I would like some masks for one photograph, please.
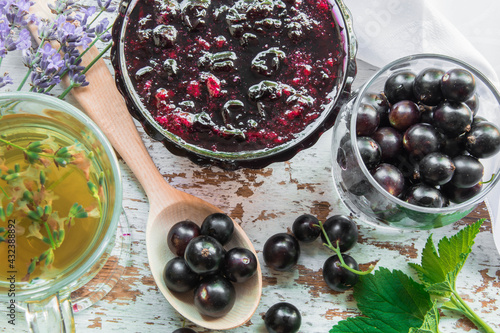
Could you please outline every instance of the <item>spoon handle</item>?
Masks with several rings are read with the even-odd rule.
[[[89,85],[85,87],[80,87],[72,89],[72,94],[85,111],[88,116],[97,124],[106,135],[112,145],[124,160],[138,179],[141,184],[148,195],[152,195],[152,190],[162,184],[168,185],[161,175],[158,171],[147,150],[128,111],[124,100],[116,88],[114,80],[104,61],[100,58],[86,74]],[[95,48],[93,48],[84,56],[92,59],[100,52]]]

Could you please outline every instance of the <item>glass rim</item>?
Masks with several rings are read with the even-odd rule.
[[[109,208],[113,210],[110,223],[101,243],[96,245],[96,248],[80,266],[69,273],[36,287],[26,289],[18,288],[15,295],[23,299],[31,296],[37,296],[41,293],[44,294],[39,296],[47,297],[58,292],[79,279],[88,272],[91,267],[97,263],[105,251],[115,234],[122,211],[123,187],[121,179],[121,171],[118,160],[113,147],[105,135],[93,120],[75,106],[65,101],[52,96],[33,92],[2,92],[0,95],[0,100],[13,99],[41,104],[70,115],[81,123],[93,133],[101,144],[109,160],[111,167],[115,189],[114,197],[115,199],[113,207]],[[0,295],[0,298],[6,297],[6,295]]]
[[[488,78],[473,66],[461,60],[446,55],[430,53],[423,53],[406,56],[393,61],[378,70],[359,90],[355,92],[356,96],[353,106],[350,118],[350,136],[351,142],[357,142],[356,127],[356,121],[355,121],[362,97],[368,91],[371,86],[380,76],[399,65],[413,61],[422,60],[439,60],[460,66],[472,72],[476,79],[480,79],[492,94],[500,106],[500,95],[497,89]],[[500,181],[500,177],[499,173],[494,174],[493,180],[489,182],[487,187],[471,198],[461,203],[455,203],[446,207],[436,208],[419,206],[411,204],[402,200],[386,191],[371,175],[369,171],[363,162],[357,144],[353,144],[353,150],[357,161],[364,175],[371,185],[382,195],[388,200],[396,204],[405,208],[424,213],[429,213],[433,214],[440,213],[449,213],[475,205],[481,202],[490,191]]]

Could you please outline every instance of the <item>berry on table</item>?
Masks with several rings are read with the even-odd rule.
[[[303,214],[295,219],[292,226],[292,231],[295,237],[300,241],[305,243],[309,243],[314,241],[320,236],[321,230],[319,226],[319,221],[315,216],[308,214]]]
[[[286,271],[291,269],[297,264],[300,254],[300,246],[297,240],[291,235],[284,233],[279,233],[272,236],[265,242],[263,250],[263,255],[265,263],[271,268],[280,271]]]
[[[324,263],[323,268],[323,278],[326,283],[332,290],[341,292],[347,290],[351,288],[357,283],[359,279],[359,275],[350,271],[345,268],[341,266],[341,262],[339,257],[337,255],[333,255],[327,259]],[[351,256],[343,254],[342,257],[346,265],[355,270],[359,270],[359,267],[356,261]]]
[[[264,320],[266,328],[269,333],[295,333],[299,331],[301,324],[301,315],[298,309],[293,304],[286,302],[281,302],[275,304],[268,309],[264,317]]]

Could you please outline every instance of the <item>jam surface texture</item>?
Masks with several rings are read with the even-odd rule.
[[[124,49],[127,69],[136,92],[157,123],[186,142],[211,151],[232,152],[265,150],[284,144],[294,139],[325,112],[331,109],[339,92],[338,87],[342,80],[344,51],[337,24],[333,17],[330,3],[326,0],[212,0],[144,0],[138,2],[131,13],[126,29]]]

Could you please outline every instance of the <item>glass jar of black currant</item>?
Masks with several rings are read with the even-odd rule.
[[[260,168],[274,162],[288,160],[301,150],[312,146],[324,131],[333,126],[337,113],[349,96],[356,71],[356,43],[349,12],[341,0],[252,0],[140,0],[122,1],[123,12],[114,24],[112,58],[119,90],[125,98],[131,114],[138,119],[151,137],[164,143],[171,152],[188,157],[195,163],[216,165],[225,169]]]
[[[420,54],[410,56],[394,61],[378,71],[341,110],[333,129],[332,150],[332,174],[338,194],[347,207],[363,221],[373,225],[394,228],[432,229],[454,223],[469,214],[485,197],[499,181],[500,158],[497,154],[500,150],[500,95],[492,83],[475,68],[457,59],[437,54]]]

